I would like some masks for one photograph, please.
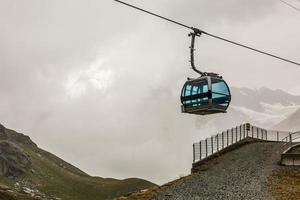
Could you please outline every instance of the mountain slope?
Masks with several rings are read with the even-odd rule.
[[[286,119],[282,121],[278,124],[275,127],[274,125],[274,129],[282,130],[299,131],[300,131],[300,109],[299,109],[291,115]]]
[[[82,171],[52,154],[37,147],[37,145],[27,136],[5,128],[4,126],[0,125],[0,196],[4,196],[0,199],[41,199],[45,200],[50,199],[75,200],[92,200],[113,199],[119,196],[135,191],[147,188],[154,186],[154,184],[144,180],[134,178],[122,180],[111,179],[107,179],[99,177],[92,177]]]

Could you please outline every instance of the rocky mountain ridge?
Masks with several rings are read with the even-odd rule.
[[[113,199],[119,196],[125,195],[129,193],[154,186],[155,184],[141,179],[133,178],[123,180],[119,180],[110,178],[92,177],[69,163],[46,151],[38,147],[29,137],[25,135],[6,128],[0,124],[0,199],[7,200],[68,200],[91,200]]]

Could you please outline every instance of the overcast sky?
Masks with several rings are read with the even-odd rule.
[[[190,172],[192,158],[192,143],[200,139],[202,135],[195,125],[195,116],[181,114],[179,97],[181,88],[187,76],[196,77],[188,64],[190,39],[187,37],[189,30],[152,17],[123,6],[111,0],[0,0],[0,123],[8,127],[27,134],[41,147],[59,156],[92,175],[117,178],[140,177],[159,183],[163,183]],[[300,62],[300,13],[277,0],[162,0],[158,1],[142,0],[128,0],[126,1],[212,33]],[[299,82],[300,70],[299,66],[289,64],[204,36],[197,40],[197,54],[196,61],[203,71],[212,71],[221,73],[230,86],[255,88],[266,87],[285,90],[294,94],[300,94],[300,86]],[[300,2],[296,0],[286,0],[291,3],[300,8]]]

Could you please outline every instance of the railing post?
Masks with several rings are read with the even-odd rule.
[[[259,130],[257,126],[257,139],[259,139]]]
[[[254,138],[254,127],[253,126],[251,127],[252,131],[252,138]]]
[[[242,125],[240,125],[240,140],[242,140]]]
[[[262,141],[264,139],[263,134],[263,129],[261,129],[261,135]]]
[[[289,133],[289,139],[290,147],[292,144],[292,135],[293,134]]]
[[[277,140],[279,143],[279,131],[277,131]]]
[[[224,147],[224,132],[222,130],[222,150]]]
[[[206,155],[206,158],[208,156],[208,152],[207,143],[207,137],[205,140]]]
[[[245,135],[246,131],[246,124],[244,124],[243,127],[243,138],[244,140],[246,133]]]
[[[211,138],[211,154],[213,154],[213,135]]]
[[[236,130],[236,141],[237,143],[238,139],[237,127],[235,128]]]
[[[195,144],[193,144],[193,163],[195,163]]]
[[[266,140],[268,140],[268,130],[265,130],[266,136]]]
[[[228,146],[229,140],[229,133],[228,128],[226,132],[227,134],[227,145],[225,146]]]
[[[216,137],[217,139],[217,153],[219,150],[219,135],[218,133]]]
[[[231,130],[231,144],[233,144],[233,127]]]
[[[201,141],[199,142],[200,150],[200,160],[202,160],[202,148]]]
[[[249,130],[247,126],[246,131],[247,131],[246,136],[247,138],[249,135],[249,133],[251,125],[249,123]]]

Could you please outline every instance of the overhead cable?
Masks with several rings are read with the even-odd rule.
[[[275,58],[286,62],[300,66],[300,63],[275,55],[271,54],[261,50],[253,48],[237,42],[212,34],[204,31],[197,28],[192,27],[176,21],[162,16],[146,10],[130,4],[124,2],[119,0],[113,0],[115,1],[122,4],[138,10],[140,11],[151,15],[162,19],[178,25],[192,30],[199,36],[202,34],[230,43],[234,45],[242,47],[259,53]]]
[[[283,0],[278,0],[290,7],[299,12],[300,12],[300,8],[298,8],[295,6]],[[298,0],[298,1],[299,1],[300,0]]]

